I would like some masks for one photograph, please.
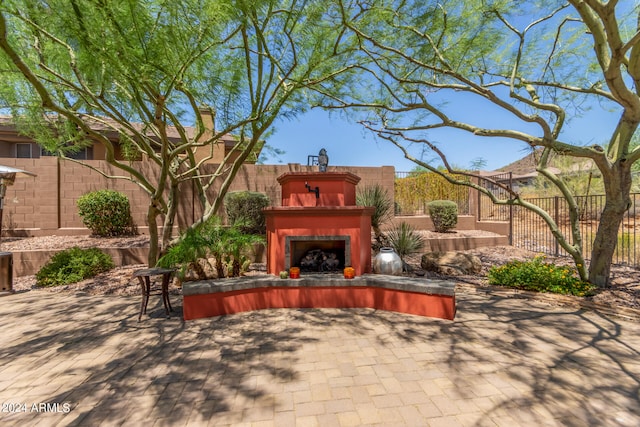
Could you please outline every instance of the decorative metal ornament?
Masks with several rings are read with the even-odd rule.
[[[326,172],[329,160],[329,158],[327,154],[327,151],[323,148],[322,148],[319,153],[318,158],[319,171],[322,172]]]
[[[403,262],[399,255],[395,252],[393,248],[387,247],[382,247],[377,255],[373,258],[372,264],[374,273],[392,275],[402,275],[403,267]]]

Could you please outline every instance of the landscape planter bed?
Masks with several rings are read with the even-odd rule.
[[[443,319],[453,320],[456,312],[454,283],[450,281],[368,274],[345,280],[341,275],[323,274],[307,274],[298,279],[281,279],[271,275],[241,277],[243,278],[188,282],[183,284],[183,312],[185,320],[190,320],[264,309],[289,308],[369,308]]]

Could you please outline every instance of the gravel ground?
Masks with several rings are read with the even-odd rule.
[[[119,267],[90,279],[71,285],[41,289],[35,287],[35,276],[14,277],[14,290],[19,291],[35,290],[46,292],[83,292],[89,294],[138,295],[140,291],[137,279],[132,278],[132,274],[135,269],[144,268],[144,265],[132,265],[123,267]],[[0,250],[13,252],[26,250],[63,249],[75,246],[84,247],[142,247],[148,245],[148,236],[141,235],[132,237],[116,238],[96,238],[88,236],[54,236],[27,238],[4,238]],[[614,265],[612,269],[612,288],[601,290],[596,295],[583,299],[595,303],[613,307],[622,307],[640,310],[640,269],[627,266]],[[482,262],[483,269],[480,275],[448,277],[427,272],[426,277],[450,279],[479,288],[489,287],[486,275],[491,266],[500,265],[514,259],[524,260],[531,259],[538,254],[526,250],[509,246],[476,248],[465,252],[477,255]],[[475,230],[467,230],[459,232],[444,234],[424,231],[425,238],[443,238],[488,235],[493,234]],[[547,257],[547,261],[560,265],[571,265],[571,260],[565,257]],[[414,255],[407,259],[408,263],[416,269],[420,269],[420,255]],[[265,268],[264,264],[253,264],[249,274],[264,274]],[[180,293],[179,287],[174,286],[171,291],[176,294]]]

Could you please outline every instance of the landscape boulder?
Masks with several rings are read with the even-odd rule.
[[[421,265],[424,270],[435,272],[445,275],[463,275],[478,274],[481,270],[482,265],[480,259],[475,255],[458,252],[433,252],[422,255]]]

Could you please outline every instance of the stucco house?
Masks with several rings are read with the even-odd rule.
[[[32,139],[19,133],[11,116],[0,116],[0,158],[27,158],[36,159],[51,155]],[[219,165],[228,154],[233,153],[237,140],[233,135],[226,135],[214,144],[212,157],[205,162]],[[104,146],[98,142],[74,154],[68,156],[80,160],[105,160],[106,155]],[[93,122],[90,126],[95,130],[101,132],[111,140],[116,148],[116,159],[122,160],[124,158],[120,148],[120,134],[104,123]],[[200,111],[206,129],[213,129],[213,118],[209,112],[204,109]],[[264,143],[262,142],[247,159],[245,163],[256,163]],[[176,128],[168,126],[167,131],[169,138],[179,141],[180,137]],[[185,131],[189,137],[194,137],[197,130],[193,127],[186,127]],[[209,150],[201,150],[199,155],[203,157],[209,155]],[[207,130],[202,138],[207,138],[211,137],[211,131]],[[139,123],[133,123],[134,128],[142,129],[143,125]],[[231,160],[235,159],[232,154]]]
[[[511,173],[511,182],[513,187],[517,192],[519,188],[533,186],[540,173],[536,170],[542,151],[540,148],[531,152],[522,158],[503,167],[495,171],[488,172],[484,175],[490,176],[503,175],[498,180],[506,184],[509,180],[508,173]],[[559,155],[555,154],[550,155],[549,164],[549,170],[556,175],[565,176],[593,173],[598,176],[598,172],[592,160]]]

